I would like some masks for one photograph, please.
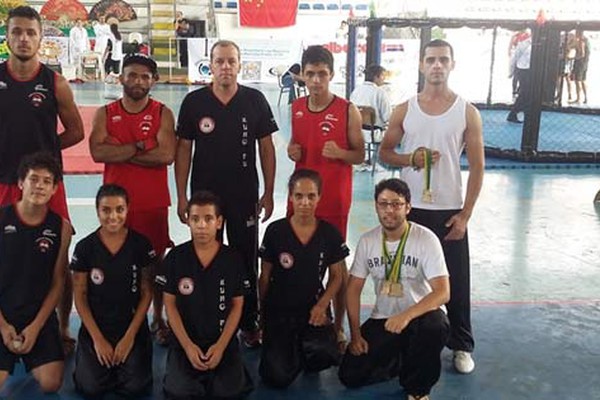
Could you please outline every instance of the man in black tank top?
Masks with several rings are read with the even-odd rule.
[[[39,151],[49,151],[62,165],[61,150],[73,146],[84,138],[82,120],[74,101],[72,91],[64,77],[51,70],[39,61],[38,54],[42,37],[41,20],[39,14],[31,7],[21,6],[10,10],[7,22],[7,40],[10,51],[9,59],[0,66],[0,206],[17,202],[21,196],[17,183],[17,170],[19,163],[24,156]],[[72,305],[70,280],[65,283],[65,293],[59,311],[63,336],[68,339],[68,319]],[[60,177],[56,195],[52,197],[48,207],[64,218],[69,218],[66,203],[66,197],[63,184]],[[57,115],[66,129],[59,135],[57,133]]]
[[[35,153],[24,158],[18,169],[18,184],[23,193],[22,199],[16,204],[0,208],[0,332],[2,340],[0,344],[0,389],[12,371],[18,359],[23,359],[27,372],[31,371],[43,392],[55,392],[61,387],[64,367],[62,342],[54,310],[62,294],[68,250],[72,229],[69,222],[50,210],[47,203],[56,191],[61,175],[60,167],[52,155],[47,153]]]

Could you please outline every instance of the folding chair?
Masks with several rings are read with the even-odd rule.
[[[362,129],[370,133],[369,139],[365,141],[365,149],[367,153],[367,160],[371,165],[371,175],[374,176],[378,157],[378,152],[381,141],[380,137],[381,135],[381,129],[375,125],[376,115],[375,108],[368,106],[358,106],[361,115],[362,123]]]

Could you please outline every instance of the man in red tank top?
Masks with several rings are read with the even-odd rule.
[[[296,169],[312,169],[319,173],[323,182],[321,199],[316,211],[316,216],[334,225],[346,240],[348,216],[352,198],[352,164],[362,164],[365,155],[364,144],[361,128],[361,116],[356,106],[330,92],[329,86],[334,74],[333,57],[330,51],[321,46],[309,46],[304,52],[302,58],[302,72],[309,95],[298,99],[292,105],[292,137],[288,147],[288,156],[295,164]],[[345,287],[348,277],[347,269],[343,267],[343,284],[334,301],[335,315],[335,325],[342,348],[346,340],[343,334],[342,326],[345,309]]]
[[[117,184],[125,188],[130,199],[130,206],[127,223],[130,228],[147,237],[150,241],[158,257],[163,257],[166,248],[171,246],[168,229],[168,209],[170,202],[167,174],[167,166],[173,162],[175,150],[174,117],[172,111],[161,103],[150,98],[149,91],[158,79],[157,64],[145,55],[133,55],[125,59],[120,81],[123,86],[123,97],[97,110],[90,138],[90,150],[95,161],[105,163],[104,183]],[[166,342],[168,331],[162,315],[162,297],[160,292],[154,291],[154,315],[152,326],[156,333],[157,341],[162,344]]]

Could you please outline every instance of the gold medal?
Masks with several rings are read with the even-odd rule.
[[[429,189],[424,189],[423,192],[422,196],[422,200],[427,203],[433,203],[433,195],[431,190]]]
[[[392,297],[403,297],[403,285],[399,282],[394,282],[396,283],[391,283],[389,294]]]
[[[385,280],[382,284],[380,292],[382,295],[386,295],[390,294],[392,285],[392,282]]]

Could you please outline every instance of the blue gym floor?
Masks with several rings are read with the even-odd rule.
[[[472,375],[464,376],[453,372],[450,351],[443,352],[443,375],[431,394],[434,400],[600,399],[600,258],[600,206],[594,207],[593,198],[600,188],[599,170],[595,166],[551,165],[533,165],[487,159],[487,169],[482,193],[470,224],[473,317],[476,368]],[[317,375],[301,376],[287,391],[275,391],[264,387],[256,377],[259,351],[246,351],[245,355],[257,386],[249,399],[403,399],[403,392],[396,381],[357,390],[347,390],[338,382],[335,368]],[[77,231],[74,244],[97,226],[92,199],[101,180],[99,175],[77,175],[66,177],[71,216]],[[372,197],[373,186],[378,180],[390,176],[392,172],[382,169],[373,177],[367,172],[355,172],[354,198],[349,224],[348,246],[353,250],[360,235],[376,224]],[[285,150],[289,136],[289,110],[287,106],[277,106],[278,89],[273,85],[262,85],[262,89],[271,103],[281,130],[274,138],[277,152],[276,207],[272,220],[285,214],[285,182],[292,169]],[[521,135],[512,131],[521,127],[504,121],[505,111],[484,111],[483,115],[486,144],[504,148]],[[33,379],[19,367],[0,395],[0,399],[25,400],[43,398]],[[185,93],[196,88],[184,86],[160,85],[154,89],[154,95],[177,111]],[[77,103],[84,105],[104,104],[102,87],[96,84],[74,85]],[[161,386],[166,350],[155,346],[153,398],[162,398]],[[73,362],[68,360],[65,383],[59,394],[48,398],[77,399],[71,377]],[[172,240],[178,243],[188,239],[188,233],[171,209],[170,222]],[[371,285],[365,285],[363,318],[366,318],[374,298]],[[571,133],[573,123],[559,119],[553,126],[567,139]],[[577,116],[577,124],[595,126],[595,117]],[[72,331],[76,334],[80,321],[73,314]],[[599,133],[591,129],[588,133],[597,141]],[[493,138],[506,144],[500,145],[487,142]]]

